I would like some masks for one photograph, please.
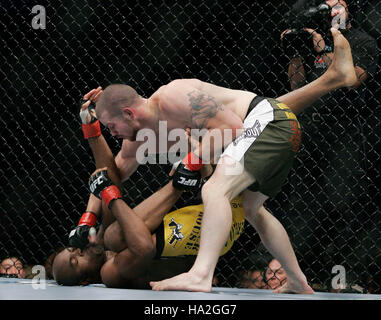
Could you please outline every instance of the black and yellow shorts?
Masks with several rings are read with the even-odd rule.
[[[222,156],[226,155],[243,164],[245,170],[255,177],[256,182],[247,188],[252,191],[258,191],[270,197],[274,197],[280,190],[292,167],[294,158],[301,141],[301,127],[294,113],[290,110],[288,106],[274,99],[256,96],[250,104],[244,123],[244,132],[233,141],[225,150]]]

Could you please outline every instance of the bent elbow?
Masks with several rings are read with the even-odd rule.
[[[113,288],[121,288],[124,281],[120,275],[118,270],[112,263],[108,263],[106,262],[101,269],[100,272],[102,283],[106,285],[106,287]]]
[[[146,259],[153,259],[156,253],[156,249],[152,241],[150,242],[146,241],[148,242],[143,244],[137,248],[136,249],[135,254],[136,254],[140,257]]]

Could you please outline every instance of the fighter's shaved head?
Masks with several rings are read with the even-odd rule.
[[[70,252],[66,249],[57,254],[53,262],[53,276],[57,283],[61,285],[71,286],[78,285],[81,279],[81,274],[73,269],[70,264],[70,256],[69,258]]]
[[[103,245],[98,243],[90,243],[82,250],[70,247],[66,248],[55,256],[52,269],[54,278],[58,284],[70,286],[83,284],[86,283],[100,283],[97,281],[101,281],[100,274],[101,267],[105,263],[106,259],[105,251]]]
[[[96,113],[99,118],[106,109],[111,116],[118,116],[122,114],[122,108],[128,106],[132,106],[140,96],[138,94],[135,89],[127,85],[121,84],[112,84],[105,88],[102,94],[96,104]]]

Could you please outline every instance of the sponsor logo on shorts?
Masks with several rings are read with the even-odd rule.
[[[245,128],[244,132],[238,137],[233,141],[233,145],[237,145],[239,142],[240,141],[246,138],[257,138],[262,132],[261,125],[259,121],[260,120],[256,120],[253,126],[249,128]]]
[[[172,232],[169,236],[167,240],[170,245],[174,247],[176,246],[177,242],[182,240],[184,237],[184,236],[180,231],[182,228],[184,226],[175,222],[174,218],[173,217],[168,225],[171,230],[172,228]]]

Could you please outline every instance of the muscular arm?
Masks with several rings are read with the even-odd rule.
[[[130,251],[134,254],[138,256],[153,256],[154,252],[154,246],[152,240],[150,231],[142,218],[138,215],[123,201],[123,200],[119,199],[114,201],[115,203],[112,204],[112,213],[118,222],[121,228],[124,239]]]
[[[97,169],[104,167],[107,167],[110,178],[116,186],[121,187],[121,184],[119,172],[115,163],[114,157],[106,141],[102,135],[98,137],[88,139],[89,145],[92,151]]]
[[[109,176],[113,183],[121,190],[121,176],[120,171],[122,171],[126,179],[138,166],[135,156],[135,153],[138,143],[125,140],[123,143],[122,149],[114,160],[113,154],[103,136],[99,136],[88,140],[91,149],[95,160],[97,169],[107,167]],[[171,182],[157,192],[156,192],[133,209],[135,213],[143,220],[150,232],[154,231],[162,221],[163,217],[170,209],[182,194],[182,192],[174,189]],[[102,224],[105,230],[105,246],[118,252],[126,247],[126,244],[121,227],[118,221],[115,221],[115,217],[105,205],[101,201],[91,194],[88,201],[87,210],[95,213],[98,217],[102,217]]]
[[[121,182],[120,175],[115,162],[114,157],[106,141],[102,135],[94,138],[87,139],[92,152],[95,162],[97,169],[104,167],[108,167],[108,173],[110,178],[117,187],[121,190],[122,185]],[[87,207],[87,211],[91,211],[95,213],[98,218],[102,218],[102,223],[104,228],[111,224],[115,219],[107,207],[103,205],[101,201],[91,194],[88,203]]]
[[[117,220],[122,230],[123,236],[128,248],[123,250],[111,259],[105,263],[101,270],[102,282],[111,287],[120,287],[125,285],[145,273],[147,268],[155,254],[155,248],[150,231],[147,227],[142,218],[137,215],[123,200],[119,199],[113,202],[111,211]]]
[[[164,217],[177,201],[183,192],[174,188],[171,180],[169,183],[136,206],[132,209],[137,215],[141,217],[144,222],[151,233],[154,233],[162,222]],[[106,248],[115,252],[119,252],[125,249],[127,245],[124,240],[123,233],[119,224],[116,220],[114,223],[107,228],[104,238]],[[209,176],[213,170],[210,165],[206,165],[200,170],[203,177]]]
[[[140,142],[132,142],[128,140],[124,140],[121,149],[115,158],[116,167],[118,168],[121,180],[121,181],[125,181],[131,175],[135,172],[139,165],[136,159],[136,152]]]
[[[143,201],[133,209],[136,214],[142,218],[150,232],[154,232],[158,227],[161,223],[164,217],[173,206],[179,198],[183,191],[178,190],[173,187],[172,180],[167,185],[162,188]]]
[[[133,210],[144,222],[151,233],[155,231],[163,221],[163,218],[173,206],[182,194],[182,191],[177,190],[173,187],[172,180],[168,184],[133,208]],[[120,252],[125,249],[128,245],[125,240],[120,224],[116,221],[107,228],[104,237],[104,242],[106,248],[115,252]],[[137,230],[133,231],[137,233]]]

